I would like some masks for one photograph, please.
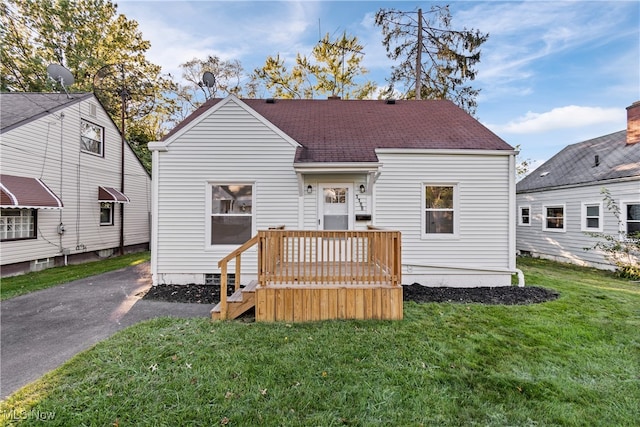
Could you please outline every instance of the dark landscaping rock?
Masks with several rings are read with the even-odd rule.
[[[560,295],[556,292],[545,288],[532,286],[524,287],[507,286],[503,287],[487,287],[465,288],[441,287],[427,287],[417,284],[405,285],[403,289],[403,300],[408,301],[414,301],[419,303],[436,302],[469,303],[516,305],[540,303],[556,299]],[[156,300],[172,302],[213,304],[217,304],[220,299],[220,285],[158,285],[152,287],[143,298],[147,300]],[[234,292],[234,286],[228,286],[228,296]]]

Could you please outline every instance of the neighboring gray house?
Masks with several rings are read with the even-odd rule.
[[[369,225],[402,232],[402,282],[439,286],[508,286],[515,271],[515,150],[450,101],[304,100],[279,100],[239,99],[233,96],[208,101],[160,141],[148,144],[153,154],[152,269],[154,284],[204,283],[208,277],[220,273],[217,262],[262,229],[280,226],[296,230],[366,230]],[[256,274],[256,251],[243,255],[243,278]]]
[[[119,252],[121,248],[126,252],[147,249],[150,235],[151,178],[129,146],[123,142],[118,129],[95,96],[90,93],[73,93],[68,96],[63,93],[1,93],[0,98],[1,107],[0,130],[0,236],[1,274],[5,276],[85,260],[103,258]]]
[[[570,145],[532,172],[517,184],[517,208],[518,218],[516,247],[519,253],[544,258],[607,269],[614,269],[599,250],[584,251],[584,248],[591,247],[597,242],[596,238],[589,236],[588,232],[605,233],[616,236],[621,232],[631,233],[640,231],[640,101],[628,107],[627,130]],[[621,225],[603,201],[602,188],[608,190],[621,211]]]

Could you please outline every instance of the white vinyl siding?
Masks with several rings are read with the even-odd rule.
[[[599,183],[587,186],[517,194],[517,200],[518,204],[531,204],[531,227],[517,227],[516,246],[517,251],[545,258],[608,269],[613,268],[600,251],[596,250],[584,250],[593,246],[599,240],[583,232],[583,223],[577,219],[582,215],[583,204],[603,201],[603,196],[601,192],[602,188],[607,188],[623,213],[623,204],[627,201],[636,201],[640,203],[639,190],[640,180],[630,181]],[[566,220],[564,233],[550,233],[543,230],[543,215],[542,206],[550,206],[556,204],[561,199],[565,208]],[[603,205],[601,212],[601,221],[602,233],[617,237],[619,233],[618,221],[614,214]]]
[[[88,103],[98,104],[93,96],[63,108],[64,118],[60,119],[60,111],[48,115],[2,133],[2,174],[40,178],[52,191],[62,199],[64,206],[62,210],[38,209],[36,239],[3,243],[1,250],[2,265],[60,256],[62,248],[72,254],[115,248],[119,245],[121,203],[114,206],[114,227],[100,227],[100,204],[98,200],[98,185],[120,188],[121,137],[117,128],[102,108],[98,108],[91,120],[104,128],[105,148],[103,157],[82,154],[80,145],[81,121],[89,109]],[[125,225],[124,246],[148,243],[150,234],[149,223],[151,180],[131,149],[125,145],[125,192],[132,202],[125,205]],[[65,224],[65,233],[61,236],[57,233],[59,223]]]
[[[510,208],[509,155],[466,155],[461,150],[461,154],[429,154],[377,153],[382,164],[381,173],[375,185],[375,226],[402,231],[402,261],[404,265],[431,266],[431,274],[447,273],[452,275],[461,274],[455,267],[467,268],[478,267],[508,269],[513,255],[509,253]],[[440,239],[423,239],[423,195],[425,183],[456,183],[458,204],[458,230],[456,238]],[[509,275],[503,273],[501,281],[509,283]],[[443,268],[450,265],[454,270]],[[474,282],[472,278],[464,283]],[[471,276],[475,272],[466,272]]]
[[[230,101],[216,110],[208,113],[195,125],[180,135],[168,146],[168,151],[157,153],[159,173],[157,177],[158,192],[157,257],[157,278],[159,283],[165,282],[175,275],[189,275],[203,279],[204,274],[219,273],[217,263],[238,245],[210,245],[207,224],[211,217],[207,205],[210,192],[210,183],[253,183],[253,231],[281,225],[294,229],[298,228],[299,197],[297,177],[292,167],[296,148],[267,126],[234,102]],[[243,273],[252,274],[257,271],[256,249],[242,255]]]

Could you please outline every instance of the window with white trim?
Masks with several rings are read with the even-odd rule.
[[[451,236],[456,234],[457,230],[457,213],[457,185],[433,185],[429,184],[423,186],[423,235],[431,237],[436,236]]]
[[[640,232],[640,202],[623,202],[624,222],[624,230],[628,236],[633,235]]]
[[[543,206],[543,230],[550,231],[561,232],[565,232],[565,204],[561,205],[555,205]]]
[[[523,226],[530,226],[531,224],[531,207],[529,206],[520,206],[519,209],[518,221],[518,225]]]
[[[0,240],[5,241],[31,239],[36,239],[36,228],[37,210],[33,209],[0,209]]]
[[[108,202],[100,202],[100,226],[110,226],[114,224],[114,203]]]
[[[103,156],[104,136],[104,128],[100,126],[85,120],[81,120],[81,151],[101,156]]]
[[[603,232],[602,211],[602,202],[586,202],[582,203],[581,216],[582,220],[581,223],[581,227],[582,231],[591,232]]]
[[[252,211],[253,199],[253,185],[249,184],[210,184],[211,207],[210,214],[210,245],[235,245],[242,244],[249,240],[252,236],[253,228],[253,215]]]

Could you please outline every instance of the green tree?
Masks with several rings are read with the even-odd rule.
[[[289,72],[286,67],[284,60],[279,55],[267,57],[264,67],[254,70],[254,79],[263,81],[268,89],[274,91],[274,96],[284,98],[310,98],[327,95],[340,96],[345,99],[364,99],[372,96],[376,89],[376,84],[370,80],[359,84],[357,79],[369,72],[362,66],[363,54],[363,47],[359,42],[356,36],[348,36],[344,33],[333,41],[327,33],[316,45],[313,49],[310,58],[297,54],[295,64]]]
[[[187,84],[177,84],[176,93],[176,100],[181,104],[180,115],[174,118],[178,121],[183,119],[205,101],[215,97],[223,97],[232,94],[242,97],[255,97],[257,88],[255,79],[244,83],[244,70],[239,60],[222,60],[214,55],[210,55],[203,59],[195,58],[180,65],[182,72],[182,78]],[[203,82],[203,75],[207,72],[211,73],[215,80],[215,84],[210,86]]]
[[[401,61],[392,68],[387,93],[393,93],[398,83],[403,83],[406,90],[402,96],[407,99],[449,99],[471,114],[475,114],[477,104],[475,99],[480,92],[465,83],[476,78],[477,71],[473,68],[480,60],[480,46],[488,39],[488,35],[473,29],[455,30],[451,28],[452,17],[448,6],[432,6],[430,10],[423,14],[422,9],[412,12],[399,11],[395,9],[380,9],[375,16],[376,25],[382,27],[383,41],[389,59]]]
[[[46,68],[49,63],[59,63],[71,71],[76,81],[68,90],[73,91],[94,91],[94,82],[98,89],[96,93],[115,122],[120,126],[122,92],[116,89],[127,89],[127,129],[134,129],[133,122],[149,120],[144,127],[148,140],[160,138],[163,130],[157,117],[173,113],[175,106],[164,94],[173,88],[172,80],[161,74],[161,67],[150,62],[145,58],[145,53],[150,47],[150,43],[142,38],[137,22],[117,13],[117,5],[109,0],[7,0],[0,4],[0,35],[2,39],[0,74],[0,91],[27,91],[36,92],[58,90],[55,82],[48,78]],[[118,80],[119,72],[126,69],[127,77],[126,87]],[[144,110],[146,114],[140,114],[142,103],[152,104],[152,108]]]

